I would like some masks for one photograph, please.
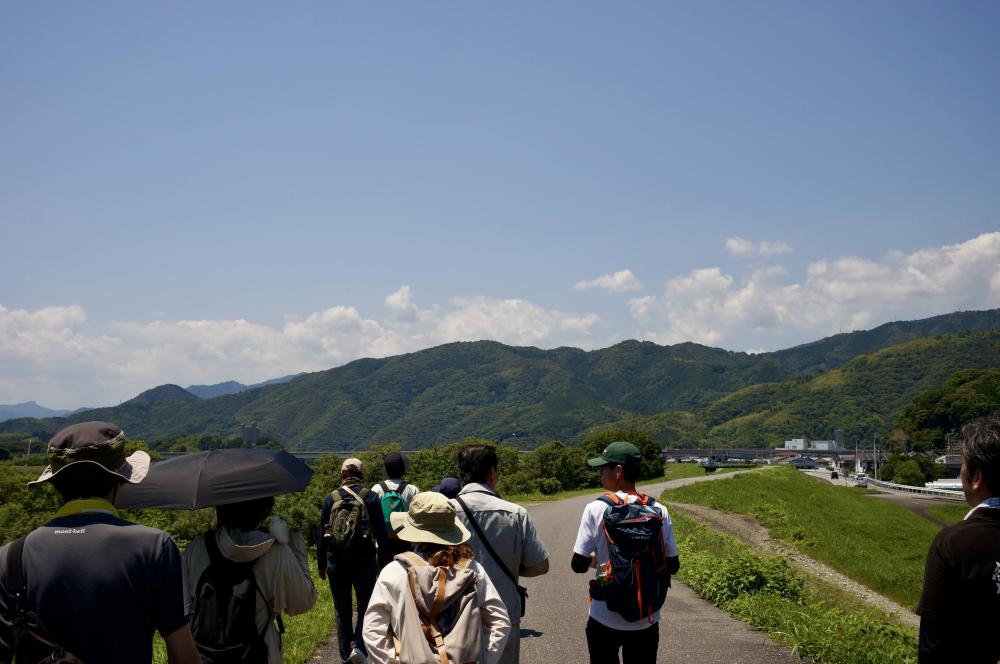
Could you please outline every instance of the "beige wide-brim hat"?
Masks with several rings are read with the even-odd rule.
[[[34,485],[46,482],[62,473],[95,471],[115,476],[126,482],[136,484],[146,477],[150,464],[150,456],[141,449],[126,457],[124,432],[118,427],[109,423],[92,421],[72,425],[61,430],[49,441],[47,452],[49,464],[37,479],[27,484]]]
[[[468,541],[472,535],[457,517],[455,508],[443,494],[431,491],[426,491],[417,494],[413,499],[407,512],[394,512],[389,515],[393,532],[401,539],[413,543],[429,543],[447,545],[456,545]]]

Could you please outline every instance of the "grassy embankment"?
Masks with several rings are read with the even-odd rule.
[[[867,498],[862,490],[823,484],[790,467],[781,467],[765,473],[740,474],[729,480],[696,484],[665,492],[660,499],[667,502],[696,503],[725,511],[750,515],[758,520],[775,536],[788,542],[812,558],[821,561],[870,588],[913,609],[919,600],[926,552],[939,527],[900,506]]]
[[[916,637],[914,632],[864,604],[861,599],[823,580],[799,572],[780,559],[759,554],[738,541],[675,511],[673,515],[682,562],[680,577],[704,598],[817,662],[830,664],[898,662],[908,664],[916,661]],[[662,502],[696,503],[755,517],[775,535],[860,582],[911,607],[916,605],[922,583],[922,566],[928,545],[939,528],[901,507],[867,498],[862,490],[821,484],[791,468],[779,468],[767,473],[740,475],[727,481],[704,483],[663,492]],[[939,517],[950,520],[962,506],[941,505]]]
[[[734,616],[791,647],[795,653],[807,656],[819,664],[916,664],[916,635],[910,630],[899,626],[884,614],[864,607],[859,600],[828,583],[812,577],[804,577],[780,558],[760,556],[731,536],[720,533],[676,511],[672,516],[678,535],[678,544],[682,565],[680,577],[699,594]]]
[[[936,517],[949,524],[953,524],[963,520],[963,519],[970,509],[970,505],[964,504],[935,505],[927,508],[927,512]]]

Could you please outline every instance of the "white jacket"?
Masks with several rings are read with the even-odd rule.
[[[362,635],[368,654],[368,664],[392,664],[398,661],[393,643],[393,636],[402,632],[399,628],[405,595],[409,593],[408,576],[404,566],[395,560],[383,568],[377,580],[365,614]],[[481,664],[497,664],[511,631],[511,623],[503,602],[482,566],[474,560],[469,562],[469,567],[478,577],[477,590],[479,604],[482,612],[484,657]]]
[[[299,533],[291,533],[288,544],[279,543],[273,535],[260,531],[245,532],[235,529],[217,529],[219,550],[224,557],[237,562],[257,561],[253,568],[257,585],[270,606],[271,615],[259,594],[257,598],[256,619],[258,630],[263,629],[265,622],[270,623],[264,637],[269,651],[268,664],[283,664],[281,637],[272,618],[283,611],[289,615],[301,614],[312,608],[318,596],[309,573],[309,568],[304,541]],[[208,566],[210,561],[203,534],[195,538],[189,545],[183,555],[188,590],[193,597],[200,576]]]

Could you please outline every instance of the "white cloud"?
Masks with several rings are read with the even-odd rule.
[[[642,284],[629,269],[624,269],[611,274],[602,275],[591,280],[583,280],[576,283],[574,287],[577,290],[589,290],[593,288],[601,288],[611,292],[624,292],[641,290]]]
[[[765,345],[773,351],[783,339],[793,335],[798,343],[842,331],[861,329],[895,318],[914,319],[958,310],[1000,307],[1000,233],[989,233],[960,244],[923,249],[910,254],[892,250],[879,261],[850,256],[816,261],[808,266],[803,280],[788,282],[786,270],[773,266],[752,270],[740,280],[716,268],[705,268],[667,280],[660,294],[630,301],[633,318],[645,326],[644,337],[663,344],[690,340],[706,344],[751,347]]]
[[[878,260],[849,256],[816,260],[799,276],[775,266],[757,266],[743,274],[731,274],[712,266],[667,279],[658,293],[634,298],[627,303],[636,327],[630,331],[610,329],[597,314],[550,309],[521,298],[458,297],[422,310],[415,304],[412,290],[406,285],[385,297],[385,316],[368,318],[353,306],[334,306],[299,317],[287,316],[282,324],[270,326],[243,319],[133,322],[90,322],[81,306],[55,306],[29,310],[0,307],[0,404],[34,400],[53,408],[114,404],[160,383],[207,384],[232,379],[248,383],[300,371],[322,370],[361,357],[384,357],[454,341],[490,339],[513,345],[597,347],[631,336],[666,343],[691,341],[740,349],[773,350],[841,331],[867,328],[892,319],[912,319],[964,309],[1000,307],[1000,233],[988,233],[963,243],[906,253],[893,250]],[[626,276],[604,275],[620,286],[635,278],[625,269]]]
[[[770,242],[766,241],[754,242],[738,237],[733,237],[726,240],[726,248],[729,253],[735,256],[748,258],[761,257],[769,257],[778,254],[791,252],[792,248],[784,242]]]
[[[538,306],[525,300],[478,297],[454,298],[446,307],[416,308],[408,285],[384,298],[391,315],[381,321],[365,317],[353,306],[336,306],[309,314],[303,319],[287,317],[283,327],[272,327],[243,320],[196,320],[106,323],[104,334],[87,334],[83,328],[87,318],[81,306],[49,307],[31,311],[0,308],[0,403],[34,400],[51,407],[99,406],[117,403],[151,387],[169,382],[182,385],[207,384],[232,379],[248,383],[296,372],[322,370],[362,357],[384,357],[453,341],[491,339],[510,344],[552,347],[572,343],[576,346],[600,320],[595,314],[567,313]]]

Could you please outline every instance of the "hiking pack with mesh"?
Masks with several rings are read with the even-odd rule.
[[[358,553],[374,546],[371,534],[371,526],[365,500],[369,493],[368,489],[362,488],[359,494],[346,485],[341,488],[349,495],[345,498],[338,489],[332,492],[333,501],[328,522],[326,535],[329,539],[329,552],[338,557],[347,557]]]
[[[405,512],[409,509],[403,494],[404,490],[407,485],[406,480],[399,480],[398,484],[396,489],[390,489],[386,482],[380,482],[379,485],[382,490],[381,506],[384,520],[389,537],[395,539],[397,536],[392,526],[390,518],[392,513],[397,512]]]
[[[608,505],[603,518],[603,526],[608,546],[609,558],[596,579],[591,581],[590,592],[592,598],[605,601],[608,608],[631,622],[645,619],[652,623],[654,613],[662,607],[671,583],[662,535],[663,517],[653,498],[639,493],[635,502],[627,502],[613,492],[607,492],[598,498]]]
[[[400,664],[475,664],[482,661],[482,614],[477,587],[478,580],[465,559],[450,567],[433,567],[414,552],[396,555],[395,559],[407,570],[409,592],[404,594],[399,633],[394,635],[394,644]]]

